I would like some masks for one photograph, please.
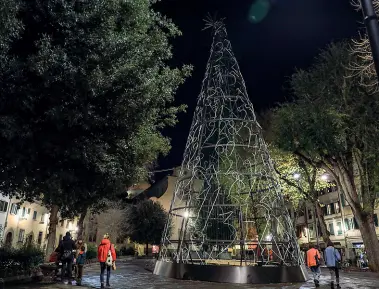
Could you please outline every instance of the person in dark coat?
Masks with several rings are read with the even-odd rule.
[[[70,232],[67,232],[60,245],[60,253],[62,264],[61,280],[64,281],[65,273],[67,269],[69,285],[70,284],[72,283],[72,274],[73,256],[74,258],[73,251],[77,249],[76,248],[75,242],[72,240]]]

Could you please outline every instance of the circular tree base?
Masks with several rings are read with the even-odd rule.
[[[241,266],[219,265],[208,265],[190,264],[167,262],[159,260],[155,264],[154,274],[178,279],[189,280],[193,280],[213,282],[226,283],[253,284],[291,283],[300,283],[308,280],[308,275],[305,266]]]

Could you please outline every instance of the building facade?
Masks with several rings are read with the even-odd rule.
[[[358,224],[355,219],[351,208],[347,203],[342,193],[339,192],[335,186],[321,191],[319,197],[319,201],[322,207],[325,221],[329,232],[330,232],[330,238],[334,243],[336,248],[340,249],[345,259],[349,259],[354,265],[358,256],[364,252],[364,245]],[[317,218],[315,218],[315,209],[313,204],[307,203],[303,212],[296,220],[296,231],[300,246],[305,250],[309,244],[316,244],[318,235],[319,242],[321,249],[325,248],[326,246],[322,239]],[[374,220],[377,235],[379,236],[378,218],[379,210],[375,209]],[[315,231],[317,227],[319,231]]]
[[[8,212],[10,200],[9,197],[0,194],[0,241],[3,241],[5,234],[4,236],[5,231],[6,223]]]
[[[49,210],[37,202],[32,203],[26,202],[20,202],[20,200],[10,198],[0,195],[0,226],[2,226],[1,235],[1,241],[3,245],[14,247],[20,247],[26,244],[34,244],[44,250],[47,246],[47,242],[49,223]],[[56,247],[67,231],[70,232],[75,239],[77,229],[77,223],[78,219],[69,220],[61,219],[60,217],[56,230]]]

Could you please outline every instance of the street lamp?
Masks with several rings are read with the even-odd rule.
[[[322,176],[321,174],[321,180],[326,181],[328,180],[329,176],[327,174],[323,174]]]
[[[379,29],[378,18],[375,12],[372,0],[360,0],[361,4],[364,18],[364,22],[367,30],[369,40],[373,58],[374,64],[378,79],[379,81]]]
[[[298,173],[296,173],[293,175],[294,179],[298,180],[299,178],[300,180],[301,175]]]

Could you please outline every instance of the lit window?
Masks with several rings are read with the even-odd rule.
[[[8,207],[8,202],[4,201],[0,201],[0,212],[6,212]]]
[[[12,215],[17,215],[18,213],[19,208],[18,204],[12,204],[10,212]]]
[[[332,223],[329,224],[329,229],[330,235],[335,235],[334,228],[334,224]]]
[[[340,206],[338,202],[336,203],[335,204],[335,213],[338,213],[336,214],[340,213]]]
[[[343,233],[342,223],[341,222],[337,222],[337,235],[342,235]]]
[[[330,215],[331,213],[331,208],[329,203],[327,206],[326,204],[326,215]]]

